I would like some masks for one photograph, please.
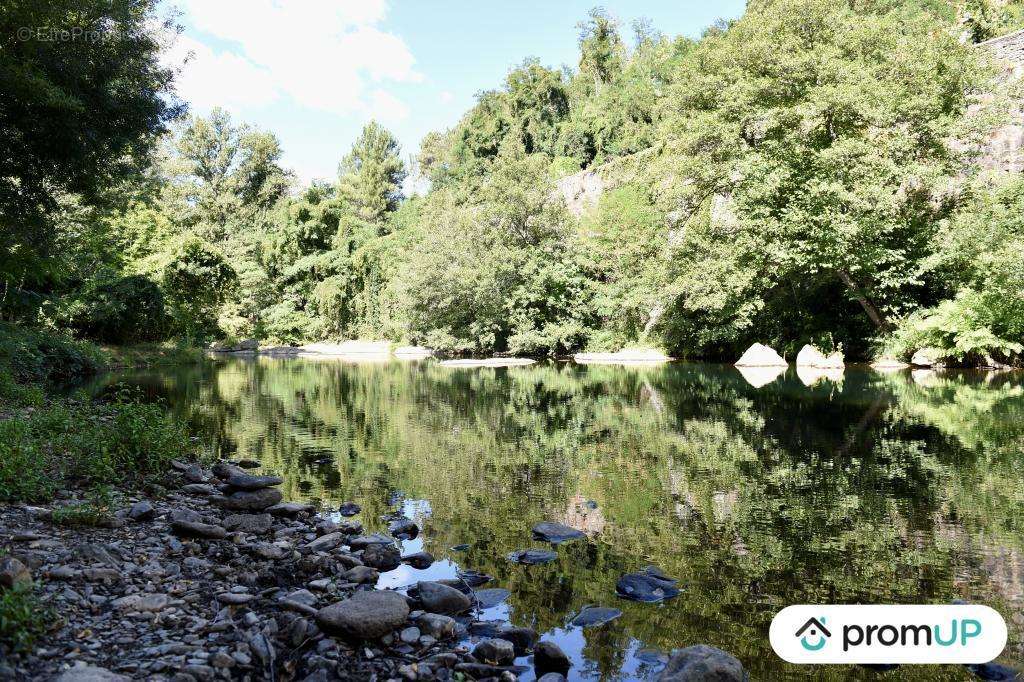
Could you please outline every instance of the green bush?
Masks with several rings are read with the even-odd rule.
[[[28,329],[0,322],[0,376],[5,374],[20,383],[37,382],[56,382],[67,381],[95,374],[104,366],[106,358],[102,351],[92,344],[74,340],[58,332],[47,330]]]
[[[168,326],[163,294],[159,286],[149,278],[139,275],[133,275],[97,285],[84,292],[68,305],[62,315],[70,327],[83,337],[107,343],[126,344],[160,340],[165,337]]]
[[[44,634],[55,616],[53,610],[43,604],[33,590],[32,586],[21,586],[8,590],[0,590],[0,655],[5,651],[26,651],[31,650],[37,639]]]
[[[954,298],[943,302],[933,308],[918,312],[904,319],[892,334],[884,340],[882,347],[883,354],[906,360],[918,349],[933,348],[942,352],[946,358],[960,364],[977,364],[991,358],[1003,361],[1013,361],[1024,349],[1024,345],[999,334],[1001,330],[998,318],[998,310],[990,297],[972,290],[963,290]]]
[[[22,413],[0,423],[0,499],[8,501],[49,501],[58,487],[80,486],[133,485],[166,471],[171,460],[188,453],[189,443],[185,427],[158,404],[139,402],[136,395],[122,391],[109,402],[58,401],[29,413]]]

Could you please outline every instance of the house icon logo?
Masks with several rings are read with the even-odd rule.
[[[823,648],[831,634],[825,625],[826,617],[817,618],[811,617],[794,635],[799,638],[803,648],[809,651],[817,651]]]

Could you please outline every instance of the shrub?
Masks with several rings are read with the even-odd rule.
[[[61,382],[92,375],[99,371],[105,363],[106,358],[102,351],[95,346],[86,342],[76,341],[56,331],[27,329],[0,322],[0,375],[7,374],[16,382]]]
[[[106,343],[127,344],[160,340],[166,335],[167,323],[163,293],[156,283],[144,276],[134,275],[97,285],[82,293],[63,313],[69,326],[81,336]]]
[[[883,341],[882,350],[884,354],[907,360],[914,352],[923,348],[934,348],[943,352],[946,358],[962,364],[975,364],[989,357],[1005,360],[1010,359],[1024,351],[1022,344],[999,334],[1000,326],[996,309],[990,296],[967,289],[960,292],[955,298],[942,302],[938,306],[913,314],[901,322],[891,336]]]
[[[0,654],[6,649],[10,651],[26,651],[31,650],[37,639],[44,634],[55,617],[53,610],[43,604],[34,592],[31,585],[17,587],[7,590],[0,590]]]

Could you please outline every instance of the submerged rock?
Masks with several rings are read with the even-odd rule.
[[[703,645],[696,645],[673,651],[666,667],[657,678],[658,682],[701,682],[711,680],[718,682],[746,682],[748,677],[740,661],[730,654],[714,647]]]
[[[603,625],[620,617],[623,614],[621,610],[609,607],[586,606],[571,621],[571,625],[582,627],[591,627]]]
[[[771,348],[759,343],[755,343],[747,350],[735,364],[738,367],[783,367],[788,366],[787,361]]]
[[[584,533],[560,523],[552,522],[541,522],[533,526],[532,530],[534,539],[548,542],[554,544],[559,544],[571,540],[585,537]]]
[[[557,555],[554,551],[546,550],[529,549],[525,550],[520,550],[510,553],[507,558],[514,563],[529,565],[545,564],[553,561],[557,559]]]
[[[404,624],[409,614],[408,604],[403,596],[393,591],[374,591],[356,592],[351,598],[321,609],[317,614],[316,619],[321,629],[330,634],[338,634],[365,639],[375,639],[390,633]]]
[[[458,571],[459,582],[469,586],[471,589],[485,584],[493,580],[493,577],[487,574],[474,570]]]
[[[501,588],[488,588],[490,589],[477,590],[474,594],[480,608],[487,609],[498,605],[504,602],[511,594],[509,590]]]
[[[643,572],[623,575],[616,583],[616,592],[620,597],[635,601],[654,603],[679,596],[680,591],[675,586],[676,580],[668,577],[655,568],[650,567]]]

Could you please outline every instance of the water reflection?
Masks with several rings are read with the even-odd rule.
[[[738,655],[755,679],[859,679],[875,673],[848,667],[797,668],[780,662],[768,646],[767,627],[776,610],[793,603],[942,603],[954,598],[981,601],[999,610],[1008,621],[1011,641],[1003,662],[1020,664],[1024,581],[1024,390],[1020,374],[931,373],[927,378],[848,369],[840,382],[816,379],[808,387],[792,368],[762,383],[727,367],[680,364],[638,368],[560,364],[450,371],[432,361],[359,364],[263,358],[221,360],[204,365],[106,378],[137,383],[187,417],[221,456],[254,458],[285,477],[286,498],[318,501],[331,510],[344,501],[359,502],[368,531],[385,530],[381,516],[399,509],[422,525],[420,537],[403,543],[403,553],[428,550],[439,560],[426,571],[405,567],[381,576],[381,586],[402,587],[426,578],[453,577],[458,568],[489,573],[512,597],[482,614],[485,620],[509,620],[555,637],[573,660],[576,679],[640,679],[661,664],[660,652],[695,643],[709,643]],[[615,579],[652,563],[678,579],[684,594],[664,604],[635,604],[614,597]],[[530,526],[545,519],[585,530],[588,538],[560,545],[556,562],[538,566],[513,565],[504,559],[513,550],[548,547],[531,539]],[[586,605],[615,606],[625,614],[603,627],[584,630],[566,624]],[[901,668],[897,679],[966,679],[962,668]]]

